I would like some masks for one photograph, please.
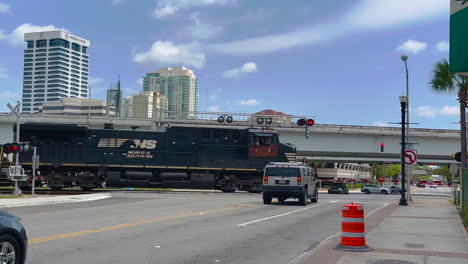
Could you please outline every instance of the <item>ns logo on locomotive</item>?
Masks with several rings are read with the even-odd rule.
[[[270,128],[214,127],[185,127],[171,126],[158,131],[140,131],[113,129],[93,129],[76,125],[60,125],[27,123],[21,126],[21,142],[28,142],[37,148],[37,153],[40,157],[40,170],[43,181],[54,190],[59,190],[65,187],[77,186],[87,190],[104,186],[111,187],[145,187],[218,189],[228,193],[237,190],[260,192],[262,188],[263,170],[269,162],[296,162],[296,150],[293,145],[280,143],[278,131]],[[31,170],[32,160],[30,155],[20,155],[20,162],[25,170]]]

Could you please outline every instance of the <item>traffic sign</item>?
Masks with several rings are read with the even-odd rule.
[[[405,153],[405,164],[409,165],[414,164],[417,162],[417,155],[415,151],[411,150],[406,150]]]

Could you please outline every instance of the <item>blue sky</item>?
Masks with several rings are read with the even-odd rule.
[[[137,93],[141,88],[141,78],[146,73],[165,66],[186,66],[194,70],[199,80],[200,96],[199,110],[222,111],[250,113],[269,108],[291,114],[316,116],[317,123],[368,125],[385,125],[389,122],[398,122],[400,115],[398,98],[405,89],[404,63],[399,59],[402,53],[409,55],[411,121],[419,123],[418,128],[457,128],[458,109],[454,94],[435,94],[431,92],[429,84],[433,64],[443,58],[448,58],[449,20],[449,0],[355,0],[351,1],[307,0],[284,1],[280,0],[86,0],[74,1],[52,0],[0,0],[0,112],[7,111],[6,104],[20,98],[22,81],[23,33],[45,29],[65,29],[78,36],[91,40],[90,57],[90,72],[93,98],[105,98],[105,88],[120,75],[125,94]]]

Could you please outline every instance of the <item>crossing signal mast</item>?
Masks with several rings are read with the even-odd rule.
[[[310,126],[311,128],[314,124],[315,126],[315,121],[312,119],[307,119],[300,118],[302,119],[297,120],[296,124],[299,126],[305,126],[305,136],[307,139],[310,138]]]

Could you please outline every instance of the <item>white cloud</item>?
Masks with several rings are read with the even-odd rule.
[[[396,50],[399,51],[403,52],[416,54],[421,52],[425,50],[427,47],[427,43],[417,41],[413,40],[408,40],[398,46]]]
[[[26,23],[19,26],[12,32],[5,37],[12,46],[20,46],[24,45],[24,34],[27,33],[35,32],[46,31],[58,30],[60,28],[57,28],[53,25],[42,26],[38,26],[27,23]],[[63,29],[60,30],[68,31],[69,30]],[[1,35],[0,38],[1,40]]]
[[[240,105],[246,105],[253,106],[258,104],[257,100],[255,99],[248,99],[246,100],[242,100],[240,101]]]
[[[388,127],[389,125],[388,123],[381,121],[375,121],[377,122],[373,122],[372,125],[373,126],[384,127]]]
[[[244,39],[230,42],[220,43],[209,46],[212,50],[222,54],[237,55],[243,55],[264,54],[300,46],[321,43],[350,34],[362,32],[366,32],[400,26],[446,16],[449,11],[449,2],[442,0],[373,0],[363,0],[350,11],[347,16],[329,23],[324,23],[308,26],[287,32],[283,33]]]
[[[223,72],[223,77],[226,78],[238,78],[243,75],[250,73],[257,72],[257,67],[256,63],[252,62],[247,62],[249,63],[246,63],[239,68],[237,68],[229,70]]]
[[[447,41],[441,41],[436,44],[436,49],[439,51],[444,52],[448,52],[449,50],[449,42]]]
[[[11,6],[9,4],[3,3],[0,2],[0,13],[6,13],[10,12],[11,8]]]
[[[415,110],[416,115],[428,118],[432,118],[440,116],[458,116],[459,114],[459,107],[457,106],[445,106],[439,109],[433,107],[427,106],[420,106],[422,107],[417,107]]]
[[[2,40],[6,38],[7,37],[4,33],[4,31],[0,30],[0,40]]]
[[[99,77],[90,77],[89,80],[89,84],[92,86],[99,85],[103,83],[104,81],[104,79]]]
[[[135,53],[133,59],[136,63],[149,65],[154,66],[168,66],[175,65],[192,66],[197,68],[201,68],[205,65],[206,59],[205,54],[201,50],[199,43],[192,43],[186,44],[176,45],[171,42],[158,41],[153,43],[152,47],[146,52]]]
[[[219,112],[220,111],[220,107],[218,106],[211,106],[206,109],[210,112]]]
[[[188,31],[192,36],[194,39],[198,40],[209,39],[217,35],[223,31],[223,29],[221,26],[217,26],[206,23],[200,21],[198,13],[196,13],[191,16],[191,18],[194,24],[190,26],[189,25]]]
[[[4,78],[8,78],[7,69],[5,67],[1,67],[0,65],[0,79]]]
[[[439,17],[448,16],[450,5],[449,1],[441,0],[381,0],[377,1],[373,0],[362,0],[357,6],[357,7],[344,19],[352,25],[360,28],[373,29],[377,29],[388,28],[416,22],[423,21]]]
[[[5,91],[0,93],[0,98],[19,98],[19,94],[9,91]]]
[[[185,9],[214,5],[224,5],[236,2],[236,0],[161,0],[157,2],[157,5],[153,12],[154,17],[158,19],[162,19],[170,16],[175,14],[179,11]]]
[[[446,116],[458,116],[460,114],[460,110],[459,106],[445,106],[441,109],[440,110],[440,114]]]

